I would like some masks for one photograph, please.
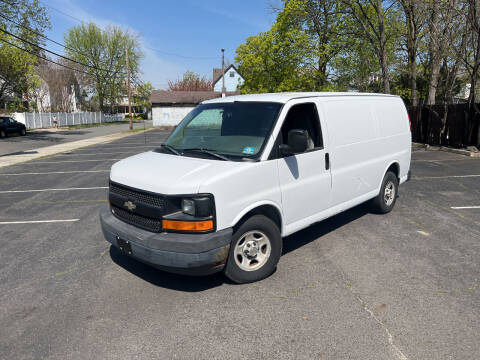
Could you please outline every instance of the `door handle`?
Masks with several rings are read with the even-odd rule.
[[[329,153],[325,153],[325,169],[328,170],[330,169],[330,164]]]

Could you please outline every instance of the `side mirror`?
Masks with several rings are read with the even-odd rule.
[[[306,151],[308,147],[308,138],[306,130],[298,129],[291,129],[288,134],[288,144],[281,144],[279,148],[281,153],[286,156],[302,153]]]

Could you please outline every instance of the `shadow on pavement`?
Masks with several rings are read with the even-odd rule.
[[[370,207],[368,202],[367,202],[325,220],[314,224],[309,227],[287,237],[283,241],[283,248],[282,255],[286,254],[295,250],[349,223],[356,220],[369,213],[370,213]]]
[[[162,271],[151,266],[145,264],[121,253],[118,249],[111,245],[110,250],[110,254],[111,258],[115,263],[136,276],[154,285],[185,292],[197,292],[207,290],[221,285],[225,283],[225,278],[222,272],[207,276],[201,277],[189,276],[174,274]]]
[[[110,246],[110,257],[115,263],[131,273],[148,282],[154,285],[180,291],[191,292],[197,292],[207,290],[225,284],[234,284],[224,277],[222,272],[208,276],[200,277],[188,276],[168,273],[145,264],[123,254],[116,247]],[[365,203],[318,223],[287,237],[283,241],[283,250],[282,255],[289,253],[353,221],[371,212],[370,211],[369,203]]]

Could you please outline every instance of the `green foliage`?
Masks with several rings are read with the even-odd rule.
[[[39,84],[38,79],[35,75],[34,69],[39,60],[36,56],[23,51],[15,47],[16,46],[26,49],[35,53],[39,52],[38,48],[20,41],[9,35],[2,32],[0,35],[0,103],[7,101],[12,109],[24,109],[23,100],[28,99],[30,94]],[[20,0],[12,4],[5,2],[0,2],[0,13],[5,16],[27,27],[34,28],[38,33],[42,33],[51,26],[50,25],[46,10],[37,0]],[[39,35],[27,30],[22,27],[17,27],[12,23],[0,17],[0,28],[8,31],[20,37],[27,39],[34,44],[42,44],[42,39]]]
[[[149,109],[151,108],[150,97],[153,90],[153,86],[149,81],[138,86],[136,90],[133,101],[136,106],[141,106],[146,108]]]
[[[123,30],[115,26],[108,26],[104,31],[93,23],[83,23],[72,28],[64,35],[64,41],[67,47],[66,52],[72,59],[90,66],[82,69],[88,72],[94,84],[95,94],[98,98],[98,102],[101,109],[105,110],[106,103],[112,107],[120,101],[126,95],[126,55],[125,51],[127,48],[131,77],[135,78],[139,71],[139,64],[143,55],[140,49],[140,43],[138,37],[132,34],[127,30]]]

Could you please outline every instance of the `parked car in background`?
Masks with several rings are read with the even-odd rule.
[[[169,271],[199,275],[224,270],[226,276],[236,283],[257,281],[270,275],[274,270],[282,253],[282,238],[366,201],[370,201],[376,213],[387,213],[394,208],[399,186],[410,178],[411,132],[407,111],[401,97],[381,94],[325,93],[281,93],[236,96],[205,101],[185,117],[161,148],[121,160],[112,166],[110,177],[109,205],[103,208],[100,215],[105,238],[125,253],[144,262]]]
[[[19,122],[18,122],[10,117],[0,117],[0,138],[5,138],[9,134],[16,133],[22,135],[20,136],[25,136],[26,134],[26,129],[25,125]]]

